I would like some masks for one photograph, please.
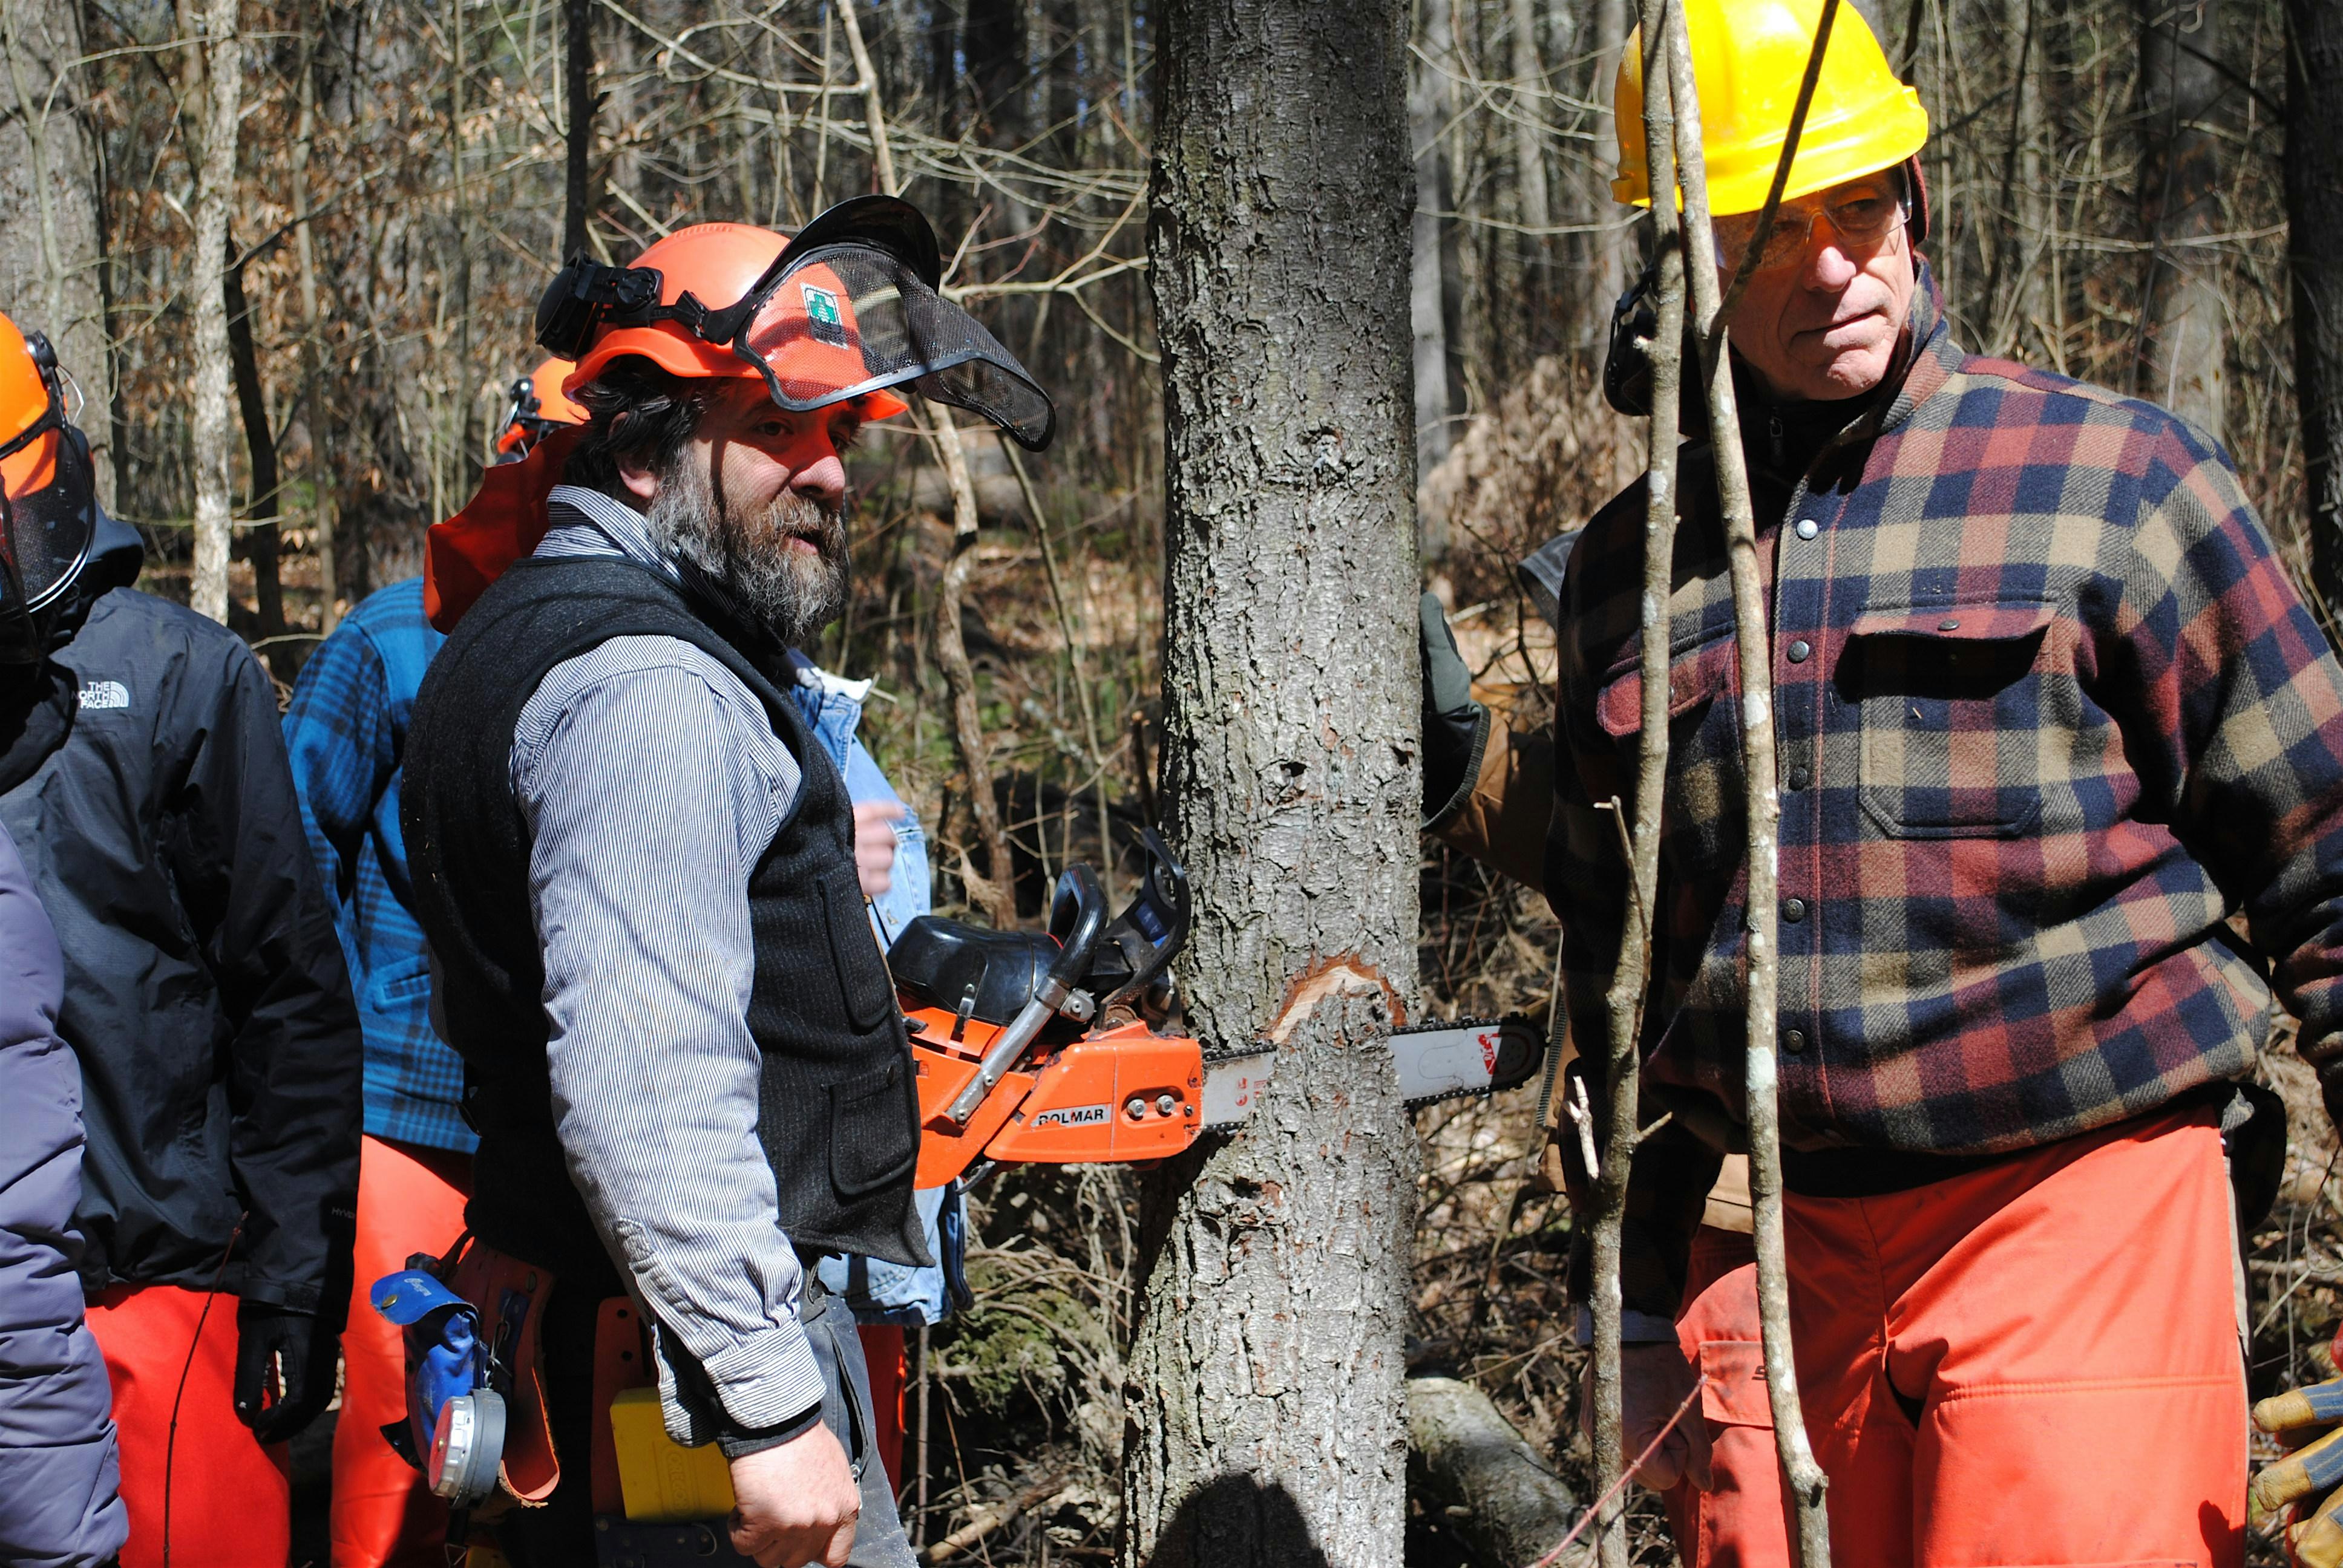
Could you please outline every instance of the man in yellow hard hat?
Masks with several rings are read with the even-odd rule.
[[[2300,1018],[2300,1050],[2343,1101],[2343,678],[2217,446],[2163,409],[2055,376],[1969,355],[1952,341],[1925,260],[1924,112],[1852,7],[1840,7],[1778,220],[1732,326],[1735,373],[1768,588],[1780,819],[1778,1060],[1794,1337],[1808,1434],[1828,1475],[1834,1557],[1845,1565],[2241,1562],[2247,1468],[2230,1160],[2252,1166],[2263,1116],[2241,1091],[2277,1000]],[[1649,1484],[1712,1485],[1711,1445],[1766,1408],[1751,1326],[1691,1327],[1690,1248],[1718,1161],[1745,1145],[1741,659],[1709,445],[1696,421],[1682,451],[1671,646],[1669,799],[1645,1038],[1645,1123],[1666,1120],[1636,1152],[1625,1242],[1627,1458],[1642,1452],[1704,1378],[1703,1393],[1639,1473]],[[1555,816],[1544,882],[1560,918],[1571,1027],[1598,1057],[1628,879],[1608,802],[1633,799],[1640,726],[1644,487],[1605,507],[1571,553],[1561,592]],[[1686,0],[1722,267],[1745,258],[1818,24],[1822,0]],[[1624,201],[1652,200],[1641,155],[1640,47],[1629,45],[1616,97]],[[2332,1483],[2312,1463],[2270,1500]]]

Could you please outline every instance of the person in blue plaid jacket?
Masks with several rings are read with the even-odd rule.
[[[354,1277],[363,1282],[403,1268],[410,1252],[439,1251],[462,1230],[476,1137],[462,1116],[463,1065],[433,1028],[428,948],[414,915],[399,816],[402,763],[408,720],[426,669],[446,639],[426,619],[420,578],[383,588],[357,605],[307,663],[283,721],[307,836],[329,892],[360,1013],[365,1042],[365,1121]],[[437,1563],[445,1509],[433,1507],[421,1478],[380,1439],[379,1427],[404,1416],[403,1354],[397,1331],[374,1313],[359,1312],[345,1336],[345,1399],[335,1443],[331,1531],[334,1568]],[[856,805],[858,868],[882,946],[930,907],[930,879],[923,831],[856,734],[871,683],[839,678],[794,651],[795,695],[809,723],[839,766]],[[825,1279],[871,1323],[921,1324],[940,1321],[951,1305],[942,1266],[919,1271],[864,1259],[825,1261]],[[935,1255],[946,1255],[931,1234],[945,1228],[946,1191],[920,1194]]]

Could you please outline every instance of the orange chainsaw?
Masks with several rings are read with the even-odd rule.
[[[1112,920],[1095,873],[1075,863],[1058,879],[1047,932],[1000,931],[928,915],[910,921],[888,954],[915,1057],[922,1127],[916,1185],[930,1189],[1002,1163],[1097,1163],[1160,1160],[1182,1152],[1203,1134],[1241,1124],[1274,1064],[1274,1044],[1208,1056],[1195,1039],[1165,1031],[1177,1005],[1168,969],[1188,937],[1192,909],[1187,873],[1151,829],[1142,835],[1150,864],[1137,893]],[[1537,1073],[1545,1048],[1540,1030],[1516,1015],[1498,1020],[1425,1023],[1394,1030],[1388,1039],[1403,1094],[1410,1107],[1517,1086]]]

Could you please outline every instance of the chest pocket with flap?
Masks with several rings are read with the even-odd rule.
[[[1835,673],[1838,695],[1855,708],[1860,745],[1859,782],[1863,810],[1890,838],[2017,837],[2035,826],[2043,810],[2042,739],[2046,700],[2054,699],[2036,666],[2056,608],[2046,601],[2007,601],[1881,608],[1861,615],[1851,629]]]

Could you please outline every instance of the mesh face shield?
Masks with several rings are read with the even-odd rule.
[[[909,386],[932,400],[967,408],[990,420],[1030,450],[1046,447],[1054,428],[1053,406],[1011,353],[964,311],[939,297],[906,263],[886,250],[849,241],[778,258],[775,270],[741,302],[747,316],[730,343],[734,353],[759,370],[776,404],[793,411],[812,411],[885,388]]]
[[[686,289],[665,304],[673,282],[656,266],[612,267],[573,256],[539,301],[537,340],[558,357],[583,362],[627,329],[669,326],[757,369],[778,407],[804,413],[900,387],[980,415],[1030,450],[1046,447],[1055,429],[1052,403],[1012,354],[965,312],[937,293],[940,269],[933,234],[923,216],[897,198],[863,196],[830,209],[789,243],[736,301],[713,307]]]
[[[86,563],[95,537],[96,517],[93,479],[86,447],[65,425],[53,392],[50,411],[0,451],[0,662],[26,663],[41,658],[39,613],[62,598]]]

